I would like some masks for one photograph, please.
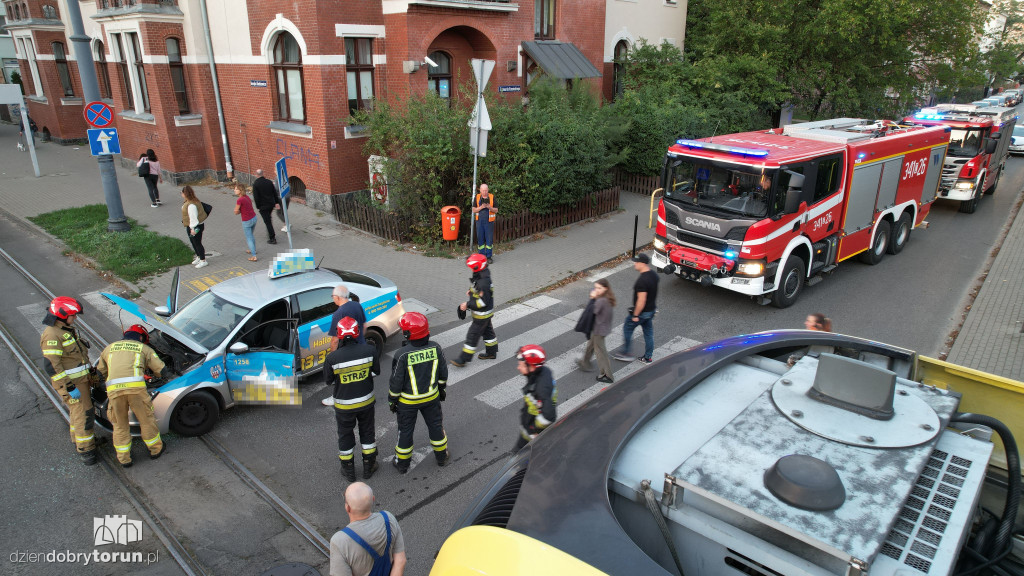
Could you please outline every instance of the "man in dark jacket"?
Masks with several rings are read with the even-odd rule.
[[[277,193],[277,190],[273,182],[263,176],[263,169],[256,169],[257,178],[253,183],[253,195],[256,209],[260,214],[266,226],[269,244],[276,244],[276,236],[272,219],[272,214],[275,208],[280,208],[280,200]]]
[[[455,367],[463,367],[473,359],[478,341],[482,335],[485,346],[485,351],[479,354],[478,359],[497,359],[498,342],[492,325],[493,307],[493,293],[490,272],[487,268],[487,258],[481,254],[473,254],[467,260],[467,265],[473,273],[471,280],[471,289],[467,291],[468,301],[460,305],[460,310],[464,311],[469,310],[472,315],[472,323],[467,332],[466,339],[459,357],[451,362]]]
[[[373,376],[379,375],[380,369],[373,345],[357,341],[360,331],[357,321],[350,317],[344,317],[337,323],[336,332],[339,342],[338,348],[327,355],[324,363],[323,374],[328,385],[333,387],[333,401],[337,421],[339,456],[343,476],[350,482],[356,482],[354,459],[355,438],[354,429],[358,422],[363,464],[363,479],[369,479],[378,468],[374,426],[375,404]]]
[[[557,400],[556,383],[551,369],[545,366],[546,354],[541,346],[532,344],[521,347],[517,354],[517,370],[528,379],[522,390],[524,401],[520,417],[520,433],[515,449],[517,451],[528,444],[533,438],[556,420],[557,415],[556,410]]]

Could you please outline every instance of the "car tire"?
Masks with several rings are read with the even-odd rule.
[[[870,265],[876,265],[882,260],[888,248],[890,237],[891,226],[888,220],[884,220],[878,223],[870,248],[861,254],[861,261]]]
[[[895,226],[893,227],[887,250],[889,254],[894,255],[899,254],[906,245],[909,240],[912,231],[911,214],[909,211],[901,215]]]
[[[778,287],[772,294],[772,304],[778,308],[786,308],[795,303],[803,289],[805,282],[805,265],[802,259],[798,256],[790,255],[785,264],[779,277],[779,283]]]
[[[179,401],[173,412],[170,424],[170,428],[175,432],[183,436],[201,436],[211,431],[219,420],[220,408],[218,402],[210,392],[203,390],[198,390],[187,395]]]
[[[379,360],[384,349],[385,341],[384,335],[377,328],[370,328],[366,330],[365,338],[368,343],[375,347],[375,358]]]

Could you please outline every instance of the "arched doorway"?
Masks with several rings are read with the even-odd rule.
[[[306,198],[306,187],[303,181],[298,176],[290,176],[289,179],[290,190],[289,194],[292,198],[304,203]]]
[[[440,65],[436,68],[428,66],[427,89],[441,95],[442,81],[447,80],[449,98],[459,98],[460,88],[471,88],[474,84],[473,73],[470,67],[470,59],[496,60],[497,51],[494,45],[486,35],[478,29],[468,26],[455,26],[442,31],[430,42],[426,51],[430,58]],[[447,61],[448,65],[447,73],[443,71],[442,59]],[[467,94],[473,90],[462,90]]]

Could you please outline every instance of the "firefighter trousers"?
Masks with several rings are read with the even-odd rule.
[[[486,355],[496,355],[498,350],[498,343],[494,329],[493,329],[491,317],[484,319],[480,319],[474,318],[468,330],[465,342],[459,357],[458,362],[464,364],[471,361],[476,351],[477,344],[482,336],[484,341]]]
[[[343,461],[353,461],[355,441],[354,429],[358,424],[362,455],[367,457],[376,453],[375,432],[375,403],[371,403],[369,406],[356,410],[335,409],[338,434],[339,459]]]
[[[113,427],[113,443],[118,461],[122,464],[132,463],[131,452],[132,441],[129,416],[129,407],[139,422],[142,440],[146,445],[152,457],[162,453],[163,445],[156,422],[153,405],[148,391],[143,387],[114,392],[109,398],[108,409],[108,417]]]
[[[396,455],[399,460],[408,460],[412,457],[414,432],[418,413],[422,415],[428,430],[428,436],[436,457],[440,460],[447,449],[447,440],[443,425],[443,417],[440,400],[436,400],[417,405],[398,404],[397,415],[397,420],[399,436],[396,448]]]
[[[91,452],[95,447],[94,422],[94,410],[90,394],[90,381],[88,377],[83,377],[72,381],[81,395],[79,399],[73,399],[65,390],[58,391],[69,411],[71,441],[75,444],[78,453]]]

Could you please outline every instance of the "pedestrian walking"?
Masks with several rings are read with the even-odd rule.
[[[345,509],[350,521],[348,526],[334,534],[330,541],[330,576],[403,576],[407,560],[403,534],[394,515],[388,511],[373,512],[375,501],[372,489],[366,483],[356,482],[348,486],[345,492]]]
[[[182,208],[182,222],[194,251],[195,257],[192,262],[197,269],[207,266],[206,253],[202,240],[205,224],[208,214],[202,202],[200,202],[191,186],[185,185],[181,192],[183,201]]]
[[[485,351],[479,354],[478,359],[497,359],[498,343],[492,323],[493,309],[493,292],[490,273],[486,257],[481,254],[473,254],[467,260],[467,265],[473,273],[471,279],[471,288],[467,292],[468,300],[460,305],[460,311],[470,311],[472,315],[472,322],[468,330],[465,342],[459,357],[451,362],[454,366],[463,367],[473,359],[478,341],[482,335],[485,346]]]
[[[444,430],[441,403],[446,400],[447,364],[441,347],[429,339],[429,325],[426,317],[420,312],[407,312],[400,318],[399,325],[407,342],[395,353],[389,385],[389,409],[397,414],[398,440],[393,464],[401,475],[409,471],[414,444],[413,440],[417,414],[422,414],[438,467],[446,466],[450,460],[447,437]]]
[[[489,194],[489,188],[487,184],[480,184],[479,193],[475,195],[472,210],[475,222],[478,242],[478,252],[486,257],[488,262],[493,262],[493,248],[494,224],[498,210],[495,206],[493,195]],[[481,212],[484,213],[481,218]]]
[[[163,184],[161,167],[154,150],[148,149],[140,157],[137,163],[138,175],[143,178],[149,195],[151,199],[151,207],[157,207],[162,204],[159,195],[158,182]]]
[[[340,321],[346,317],[354,318],[358,329],[356,339],[359,344],[366,344],[364,333],[365,314],[361,304],[357,301],[350,299],[350,292],[344,284],[338,284],[332,292],[332,299],[337,308],[333,313],[328,334],[331,338],[330,352],[335,351],[339,345],[339,337],[337,333],[337,327]],[[321,402],[326,406],[334,405],[333,398],[329,396]],[[374,357],[379,358],[381,351],[374,348]]]
[[[656,310],[656,302],[659,279],[657,275],[650,267],[650,257],[644,253],[639,253],[633,258],[634,268],[640,274],[633,287],[633,305],[628,310],[629,316],[623,325],[624,341],[621,350],[613,355],[616,360],[623,361],[630,361],[634,360],[630,353],[632,335],[638,326],[642,329],[645,345],[644,354],[634,359],[649,365],[652,361],[654,346],[653,320]]]
[[[73,297],[59,296],[52,300],[43,321],[46,327],[41,336],[40,344],[43,356],[48,362],[46,368],[51,377],[51,384],[68,408],[71,438],[84,464],[90,466],[97,463],[96,444],[94,432],[94,411],[91,397],[90,364],[88,354],[88,343],[78,334],[73,325],[78,315],[84,312],[82,304]]]
[[[611,333],[611,322],[613,310],[616,303],[615,295],[606,279],[602,278],[595,282],[590,294],[591,300],[594,304],[593,308],[594,320],[583,356],[577,362],[582,371],[592,371],[590,360],[592,354],[596,359],[599,372],[596,381],[604,383],[613,383],[614,379],[608,354],[605,343],[605,338]]]
[[[522,390],[524,401],[520,416],[520,433],[515,448],[517,452],[557,419],[556,407],[557,403],[556,381],[550,368],[545,365],[547,355],[541,346],[532,344],[521,347],[517,353],[517,370],[528,379]]]
[[[234,213],[241,216],[243,230],[248,246],[247,252],[251,256],[247,259],[254,262],[257,261],[256,250],[254,235],[254,230],[257,223],[257,217],[252,202],[247,193],[243,184],[236,184],[234,188],[234,194],[237,198]]]
[[[105,384],[108,398],[107,416],[113,427],[113,442],[118,461],[124,469],[132,466],[131,448],[132,440],[129,416],[129,408],[135,416],[140,426],[141,436],[149,451],[150,459],[157,459],[167,452],[160,436],[156,421],[151,397],[146,384],[146,372],[166,380],[171,378],[165,365],[149,345],[149,332],[142,326],[137,324],[129,327],[123,334],[123,339],[110,344],[102,351],[96,369],[106,380]]]
[[[333,388],[333,401],[337,425],[339,454],[342,474],[349,482],[356,482],[354,458],[355,439],[354,428],[358,423],[363,465],[363,479],[369,479],[378,468],[374,426],[375,402],[373,377],[381,373],[374,346],[356,341],[361,331],[355,319],[346,316],[339,321],[336,327],[336,333],[341,342],[338,348],[327,355],[324,363],[323,372],[326,383]]]
[[[264,177],[263,169],[257,169],[256,174],[257,178],[252,184],[255,206],[261,217],[267,229],[269,244],[276,244],[276,235],[272,218],[272,214],[275,208],[280,208],[277,190],[273,182]]]

